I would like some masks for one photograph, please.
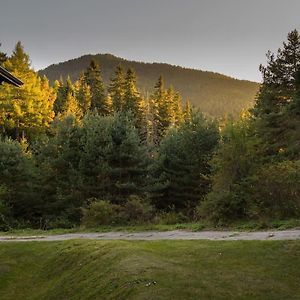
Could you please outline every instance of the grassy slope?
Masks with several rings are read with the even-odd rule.
[[[300,291],[300,241],[280,242],[246,242],[170,241],[138,242],[114,241],[68,241],[66,242],[53,242],[9,243],[0,245],[0,299],[32,299],[70,299],[74,300],[79,299],[299,299]],[[145,286],[150,282],[154,281],[158,283]]]

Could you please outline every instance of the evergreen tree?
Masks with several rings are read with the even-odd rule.
[[[124,92],[123,111],[128,113],[129,112],[131,113],[134,119],[134,124],[140,131],[144,127],[145,119],[145,104],[136,86],[136,76],[132,69],[128,69],[125,80],[124,88]]]
[[[191,120],[191,108],[189,100],[186,100],[184,109],[183,114],[183,119],[187,122]]]
[[[111,108],[109,103],[107,103],[107,98],[105,94],[105,90],[99,65],[93,60],[92,60],[89,66],[84,74],[84,79],[86,83],[90,86],[91,96],[91,110],[96,110],[99,114],[106,115],[111,111]]]
[[[77,91],[76,96],[79,106],[81,109],[83,115],[87,114],[91,107],[91,95],[90,86],[85,82],[83,77],[80,77],[76,84],[76,89]]]
[[[32,161],[29,156],[22,149],[21,145],[17,141],[13,141],[9,139],[0,139],[0,179],[1,185],[5,185],[7,191],[1,200],[3,200],[4,204],[11,209],[12,214],[14,218],[22,222],[24,220],[32,224],[37,220],[40,215],[41,211],[39,210],[40,202],[38,197],[33,197],[33,188],[32,184],[36,179],[35,169]]]
[[[119,64],[116,69],[115,74],[113,78],[111,78],[110,83],[108,90],[112,100],[113,105],[113,109],[115,112],[119,112],[123,110],[123,106],[125,90],[125,75],[122,67]]]
[[[263,82],[264,86],[270,87],[275,90],[279,96],[284,97],[278,102],[285,102],[292,96],[295,89],[295,76],[300,67],[300,36],[297,30],[294,30],[287,34],[287,42],[283,42],[283,48],[278,50],[277,55],[269,51],[267,54],[268,61],[267,66],[259,66],[263,76]]]
[[[105,117],[97,115],[89,115],[85,117],[83,121],[84,143],[81,162],[80,160],[80,170],[83,180],[83,190],[87,192],[86,197],[94,197],[100,199],[106,199],[110,200],[114,203],[121,204],[131,195],[142,195],[145,183],[146,165],[146,149],[141,146],[137,130],[132,126],[131,121],[126,114],[121,113],[113,116]]]
[[[162,110],[161,109],[163,105],[162,104],[165,100],[166,91],[165,91],[163,79],[161,75],[155,85],[153,94],[150,97],[149,106],[150,104],[150,112],[152,116],[151,131],[153,135],[152,139],[154,144],[159,144],[159,143],[163,136],[165,132],[165,128],[163,127],[161,115],[160,115]]]
[[[282,157],[282,155],[278,156],[278,153],[285,153],[286,157],[295,155],[294,143],[294,139],[298,136],[296,133],[300,127],[295,114],[297,106],[298,92],[297,88],[298,84],[298,72],[300,72],[300,34],[295,30],[288,34],[287,41],[283,43],[283,48],[278,50],[277,55],[267,52],[268,61],[267,66],[260,66],[263,76],[263,82],[254,108],[252,112],[255,118],[255,122],[259,135],[265,143],[265,147],[266,155],[276,157]]]
[[[173,96],[172,102],[172,106],[174,117],[173,121],[176,126],[178,126],[182,123],[183,119],[183,115],[181,102],[181,98],[179,93],[177,91]]]
[[[109,167],[109,177],[111,182],[111,186],[109,190],[111,194],[111,201],[121,205],[132,195],[142,196],[144,193],[144,189],[146,180],[147,160],[147,152],[145,147],[141,144],[138,131],[133,127],[131,121],[125,113],[119,115],[115,115],[110,132],[112,144],[107,154],[107,159]]]
[[[174,101],[174,90],[172,86],[170,86],[166,91],[165,97],[164,101],[160,104],[159,108],[160,120],[161,125],[165,130],[175,125],[175,120]]]
[[[112,99],[110,95],[111,94],[108,94],[105,99],[106,107],[106,114],[108,115],[112,115],[114,111],[113,108],[113,104]]]
[[[152,201],[157,208],[166,210],[174,208],[178,211],[184,211],[188,213],[190,209],[193,209],[209,190],[210,184],[209,178],[210,170],[209,161],[218,142],[218,130],[215,123],[205,119],[201,114],[195,112],[192,116],[191,121],[183,124],[178,128],[174,128],[170,130],[162,141],[159,147],[158,154],[154,159],[154,163],[151,169],[152,181],[149,188]]]
[[[61,114],[66,106],[65,103],[67,100],[67,96],[70,95],[75,98],[75,88],[70,78],[71,77],[67,77],[65,84],[62,79],[58,80],[54,82],[54,89],[56,92],[56,99],[54,103],[54,111],[56,115]]]
[[[32,147],[35,161],[39,168],[39,177],[37,181],[38,188],[38,196],[43,204],[42,209],[43,211],[42,220],[46,228],[53,227],[51,224],[59,222],[60,226],[70,226],[70,224],[78,224],[80,216],[80,207],[84,205],[83,188],[81,185],[81,180],[79,171],[79,162],[81,158],[82,140],[82,131],[78,123],[73,115],[69,115],[62,119],[56,118],[51,126],[51,135],[42,139]]]
[[[72,115],[73,116],[77,119],[75,120],[79,120],[82,118],[83,114],[83,112],[75,97],[69,92],[66,97],[66,101],[65,101],[61,111],[62,112],[57,115],[60,117],[64,117]]]

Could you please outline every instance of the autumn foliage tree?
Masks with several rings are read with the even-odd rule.
[[[18,41],[12,55],[4,62],[4,67],[14,75],[25,83],[19,88],[4,83],[0,88],[0,117],[1,123],[5,132],[12,135],[18,139],[33,132],[45,130],[53,120],[54,114],[53,109],[54,95],[53,90],[50,86],[46,78],[41,79],[38,76],[30,66],[29,56],[25,53],[23,47]]]

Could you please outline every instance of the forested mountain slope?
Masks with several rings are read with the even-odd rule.
[[[72,80],[76,80],[79,76],[87,67],[93,58],[100,64],[104,81],[107,84],[117,65],[121,64],[125,68],[131,67],[136,71],[138,78],[138,86],[145,97],[150,93],[155,83],[160,74],[164,77],[167,85],[173,85],[175,89],[179,91],[184,99],[189,99],[193,105],[200,108],[204,112],[217,117],[230,113],[236,114],[245,108],[249,108],[253,104],[255,96],[259,88],[259,84],[254,82],[239,80],[217,73],[192,69],[185,68],[162,63],[145,63],[126,60],[109,54],[99,54],[95,55],[85,55],[81,57],[57,64],[51,65],[40,71],[40,75],[46,75],[52,82],[60,77],[65,78],[69,75]]]

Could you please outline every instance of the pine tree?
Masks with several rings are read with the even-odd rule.
[[[84,74],[84,79],[86,83],[90,86],[91,96],[91,110],[96,110],[99,114],[106,115],[110,113],[108,112],[112,109],[106,101],[107,99],[105,94],[105,90],[99,65],[93,60],[92,59],[89,66]]]
[[[184,122],[189,122],[191,119],[191,108],[189,100],[186,100],[184,109],[183,114],[183,119],[186,121]]]
[[[167,90],[166,92],[164,101],[160,104],[159,111],[162,128],[166,130],[171,127],[175,125],[175,120],[174,101],[174,90],[172,86],[170,86]]]
[[[260,65],[260,69],[262,73],[264,86],[270,87],[277,92],[278,96],[284,97],[279,101],[285,101],[289,99],[293,94],[295,90],[295,76],[297,71],[300,67],[300,36],[297,30],[292,30],[294,31],[289,32],[287,38],[287,42],[283,42],[283,48],[278,50],[277,55],[268,51],[267,56],[268,61],[267,66]]]
[[[299,128],[299,124],[297,121],[297,116],[292,111],[296,112],[297,102],[297,89],[298,81],[297,77],[300,70],[300,36],[296,29],[288,34],[287,41],[283,43],[283,48],[278,50],[277,55],[267,52],[268,62],[266,66],[259,66],[263,76],[263,82],[255,105],[252,111],[258,133],[264,142],[266,154],[268,156],[278,157],[278,152],[283,153],[287,156],[292,155],[294,157],[296,151],[292,145],[297,136],[295,133]],[[294,154],[289,154],[290,150]]]
[[[82,75],[78,81],[77,80],[76,87],[76,96],[79,106],[81,109],[83,115],[84,115],[90,110],[91,106],[91,100],[92,96],[91,95],[90,86],[84,81],[84,77]]]
[[[41,80],[35,72],[30,67],[30,63],[29,56],[24,52],[23,47],[18,41],[11,57],[4,63],[4,67],[14,75],[22,80],[25,84],[20,87],[15,87],[4,83],[0,88],[0,114],[1,122],[4,126],[5,133],[13,135],[17,140],[22,136],[31,132],[45,130],[49,125],[53,118],[52,103],[52,91],[45,80]],[[46,91],[43,90],[45,87]]]
[[[133,70],[129,69],[127,72],[125,80],[124,89],[123,111],[128,113],[129,112],[131,113],[134,119],[134,123],[136,127],[140,130],[144,127],[145,119],[145,104],[136,86],[136,76]]]
[[[119,112],[123,110],[123,106],[125,89],[125,77],[123,69],[119,64],[116,69],[115,74],[113,78],[111,78],[110,83],[108,90],[112,100],[113,105],[113,109],[115,112]]]
[[[111,96],[108,93],[105,98],[106,108],[106,115],[112,115],[114,112],[113,108],[113,104]]]
[[[56,92],[56,99],[54,103],[54,110],[56,115],[63,112],[65,105],[66,100],[67,102],[67,95],[71,95],[75,98],[76,90],[69,76],[68,76],[65,83],[64,83],[62,79],[55,81],[54,85],[54,89]]]
[[[161,75],[155,85],[153,94],[150,97],[149,105],[150,107],[150,112],[152,116],[151,125],[150,123],[151,128],[153,144],[159,144],[164,132],[164,128],[162,128],[161,122],[161,118],[160,113],[161,103],[163,103],[165,99],[165,94],[164,81],[162,77]]]
[[[173,121],[176,126],[178,126],[182,123],[183,119],[183,115],[181,101],[181,97],[179,93],[177,92],[176,92],[173,97],[172,105],[174,117],[174,121]]]
[[[58,115],[60,118],[63,117],[70,116],[70,115],[75,117],[77,119],[75,120],[80,120],[83,116],[83,112],[79,104],[76,99],[71,92],[68,92],[67,97],[66,95],[66,100],[63,105],[61,111]]]

